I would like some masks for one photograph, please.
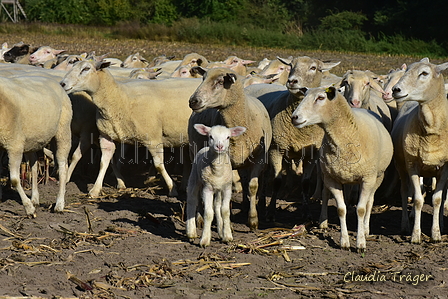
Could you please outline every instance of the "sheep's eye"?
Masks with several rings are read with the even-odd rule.
[[[370,82],[366,82],[366,84],[364,85],[369,86],[370,84]]]
[[[230,138],[230,136],[227,136],[227,140],[231,139]]]
[[[428,72],[424,71],[420,74],[423,76],[425,76],[429,75]]]
[[[211,136],[209,136],[210,140],[213,140],[213,136],[209,135]]]
[[[322,96],[318,96],[316,99],[316,101],[321,101],[325,99],[326,98]]]
[[[81,72],[85,72],[90,70],[90,67],[87,67],[83,68]]]
[[[315,71],[317,69],[316,66],[312,66],[310,69],[310,70]]]

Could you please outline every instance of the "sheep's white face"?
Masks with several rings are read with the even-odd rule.
[[[397,83],[398,83],[399,79],[403,76],[405,71],[407,67],[404,63],[401,68],[401,69],[390,71],[385,81],[386,81],[384,85],[384,92],[382,95],[383,100],[387,103],[391,102],[393,100],[392,91],[393,86]]]
[[[325,87],[319,87],[306,90],[302,88],[302,92],[305,92],[305,96],[299,105],[293,113],[291,119],[293,125],[298,128],[301,128],[312,125],[322,123],[321,113],[320,112],[329,100],[326,91]]]
[[[32,65],[36,65],[41,64],[56,57],[59,54],[63,52],[63,50],[56,50],[48,46],[43,46],[30,55],[29,60]]]
[[[351,107],[357,108],[361,108],[362,104],[370,98],[370,79],[366,73],[361,71],[352,70],[352,71],[347,72],[344,76],[342,80],[341,85],[344,89],[344,95]]]
[[[394,98],[398,101],[406,101],[410,100],[414,101],[423,102],[437,97],[441,90],[444,92],[443,83],[443,77],[441,74],[442,71],[448,68],[448,63],[437,65],[431,64],[428,59],[425,58],[418,62],[411,64],[408,69],[397,83],[392,89]]]
[[[69,70],[60,83],[64,90],[68,93],[83,91],[90,93],[95,92],[99,87],[99,79],[97,73],[96,67],[92,61],[81,61],[76,63],[70,71]]]
[[[208,136],[208,145],[214,152],[219,153],[224,153],[228,151],[230,143],[230,138],[238,136],[242,134],[246,131],[246,128],[242,127],[226,128],[228,127],[218,125],[212,127],[208,127],[202,124],[195,124],[194,127],[197,131],[199,133],[202,135]]]

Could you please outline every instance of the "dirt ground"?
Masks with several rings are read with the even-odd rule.
[[[428,203],[423,207],[422,221],[423,243],[416,245],[410,243],[410,236],[401,236],[400,231],[401,208],[396,197],[376,202],[371,219],[371,236],[367,242],[367,250],[363,255],[355,251],[356,217],[353,208],[349,210],[347,219],[352,248],[348,252],[339,248],[340,228],[334,201],[330,201],[328,230],[318,229],[316,225],[320,210],[320,202],[310,202],[311,221],[304,214],[298,191],[290,192],[277,205],[276,222],[262,222],[258,231],[252,233],[246,225],[247,218],[241,207],[241,194],[233,193],[232,218],[234,242],[227,244],[220,243],[214,228],[211,246],[205,249],[200,248],[196,239],[192,244],[186,239],[183,217],[185,193],[176,198],[167,196],[162,183],[156,178],[149,181],[148,164],[125,165],[126,182],[129,188],[119,192],[114,188],[115,182],[111,174],[107,176],[104,196],[98,199],[90,199],[86,195],[97,174],[96,166],[82,163],[67,187],[66,208],[63,214],[51,213],[51,207],[57,194],[57,182],[51,180],[46,184],[40,184],[41,202],[35,219],[26,218],[17,193],[5,186],[0,204],[0,298],[249,298],[446,298],[448,293],[447,234],[441,243],[428,242],[432,220],[432,208]],[[124,58],[126,52],[146,51],[147,58],[176,50],[177,56],[195,51],[213,59],[235,55],[248,59],[293,55],[305,55],[342,62],[336,73],[340,75],[349,68],[368,69],[382,73],[415,60],[405,57],[385,57],[331,53],[307,53],[285,50],[230,48],[232,49],[199,48],[193,45],[132,44],[132,49],[122,40],[119,45],[97,49],[98,54],[110,52]],[[56,48],[65,48],[72,53],[91,50],[89,42],[95,47],[103,41],[80,41],[75,45],[69,41],[51,42],[35,35],[15,37],[5,35],[4,38],[13,43],[23,40],[34,45],[49,44]],[[84,49],[75,51],[80,44]]]
[[[108,174],[103,198],[91,199],[86,196],[87,188],[91,187],[96,175],[95,166],[84,165],[68,185],[66,210],[63,214],[51,213],[57,190],[57,182],[52,180],[40,185],[41,203],[35,219],[26,218],[17,193],[6,186],[0,208],[0,298],[24,297],[61,298],[296,298],[305,297],[328,298],[446,298],[448,274],[447,253],[447,236],[443,235],[443,243],[429,243],[432,208],[426,203],[423,210],[423,243],[418,245],[410,244],[410,236],[401,236],[400,231],[401,208],[393,201],[376,203],[371,220],[371,236],[367,242],[367,251],[362,255],[355,250],[356,216],[353,208],[349,210],[347,221],[352,247],[349,252],[339,248],[339,223],[334,202],[330,202],[329,215],[329,230],[318,229],[316,225],[320,210],[320,202],[310,203],[311,220],[305,217],[297,190],[286,196],[277,205],[276,222],[261,223],[259,231],[251,232],[246,225],[247,215],[241,211],[241,194],[233,193],[232,218],[234,242],[227,244],[220,243],[214,227],[212,245],[205,249],[198,246],[199,239],[191,243],[186,239],[183,217],[185,193],[176,198],[167,196],[159,179],[150,175],[146,164],[124,166],[128,189],[119,192],[111,186],[115,183],[112,174]]]

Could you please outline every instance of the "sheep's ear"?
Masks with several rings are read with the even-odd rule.
[[[282,58],[278,56],[277,55],[277,59],[281,62],[286,65],[292,66],[292,59],[290,59],[291,57],[288,58],[288,59]]]
[[[235,137],[240,135],[244,133],[246,130],[246,128],[241,126],[237,126],[237,127],[230,128],[231,133],[231,137]]]
[[[192,67],[190,71],[195,74],[198,74],[202,76],[206,73],[206,69],[199,66],[194,66],[196,67]]]
[[[198,66],[200,66],[205,62],[200,58],[198,58],[196,62]]]
[[[420,62],[427,63],[429,63],[429,59],[430,58],[426,57],[422,59],[421,58]]]
[[[401,66],[401,70],[406,71],[407,69],[407,64],[405,63]]]
[[[171,60],[175,58],[175,55],[171,55],[173,56],[167,56],[166,59]]]
[[[202,124],[194,124],[194,127],[199,134],[206,136],[208,136],[209,132],[210,132],[211,128],[206,126]]]
[[[435,69],[438,74],[440,74],[440,73],[448,68],[448,62],[438,65],[437,64]]]
[[[66,50],[55,50],[53,51],[55,55],[58,55],[64,52],[66,52]]]
[[[232,73],[227,73],[224,77],[224,88],[228,89],[229,87],[230,89],[231,85],[235,83],[237,79],[237,78],[236,74]]]
[[[329,100],[333,100],[336,97],[337,93],[337,91],[335,87],[331,86],[325,89],[326,95],[327,93],[327,97]]]
[[[341,63],[340,61],[338,62],[323,62],[323,64],[321,68],[322,71],[328,71]]]
[[[100,61],[95,64],[96,70],[100,70],[106,68],[110,66],[111,62]]]

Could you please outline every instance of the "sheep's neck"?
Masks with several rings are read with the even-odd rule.
[[[242,126],[247,127],[247,105],[246,101],[242,100],[237,100],[224,107],[219,110],[224,122],[225,126],[229,127]],[[230,98],[244,99],[245,95],[231,95]]]
[[[336,159],[339,159],[348,162],[357,159],[355,153],[356,149],[360,144],[359,140],[358,127],[355,121],[353,112],[346,101],[342,96],[337,99],[334,99],[330,109],[328,111],[329,115],[325,118],[329,120],[321,125],[325,132],[325,142],[322,146],[324,151],[332,156]]]
[[[429,135],[446,135],[448,126],[448,104],[444,94],[439,94],[437,97],[431,100],[421,103],[418,112],[418,116],[421,121],[419,122],[423,131],[424,132]]]
[[[109,119],[114,117],[117,111],[125,111],[124,103],[126,102],[127,97],[123,95],[123,91],[117,84],[115,80],[111,74],[107,71],[98,71],[97,73],[100,79],[99,82],[100,82],[98,90],[91,95],[94,103],[97,106],[102,117],[106,119]],[[122,101],[113,100],[117,97],[124,100]]]

